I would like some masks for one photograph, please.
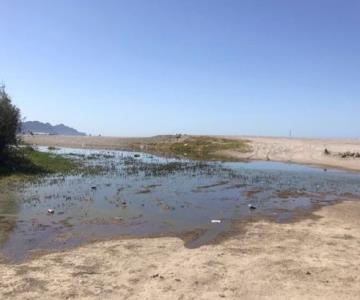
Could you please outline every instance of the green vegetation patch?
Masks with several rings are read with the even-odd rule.
[[[181,156],[189,157],[189,158],[202,160],[225,159],[221,152],[225,150],[235,150],[241,152],[249,152],[249,147],[247,141],[243,140],[238,140],[222,138],[210,137],[190,137],[180,142],[176,142],[170,145],[169,149],[171,153]]]
[[[79,167],[75,161],[57,154],[45,152],[36,151],[30,147],[25,147],[25,157],[36,167],[42,170],[47,173],[67,173],[73,171]]]
[[[32,147],[26,146],[27,147],[14,148],[8,151],[5,157],[2,158],[0,166],[0,175],[34,175],[48,173],[68,173],[76,170],[80,167],[78,163],[72,159],[66,158],[60,155],[52,153],[47,153],[34,150]]]

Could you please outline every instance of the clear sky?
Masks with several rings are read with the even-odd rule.
[[[55,123],[63,123],[92,134],[128,136],[140,136],[171,133],[273,135],[287,136],[292,129],[294,136],[323,137],[360,137],[360,1],[308,0],[261,1],[223,0],[113,0],[53,0],[0,0],[0,80],[6,84],[8,92],[26,119]]]

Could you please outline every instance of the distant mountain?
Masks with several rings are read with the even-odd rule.
[[[22,132],[24,133],[28,133],[30,132],[35,133],[61,135],[68,135],[83,136],[87,134],[78,131],[75,129],[67,126],[63,124],[56,125],[54,126],[49,123],[44,123],[37,121],[27,121],[22,123]]]

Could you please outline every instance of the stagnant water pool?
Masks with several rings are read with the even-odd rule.
[[[214,240],[217,236],[230,230],[234,221],[262,218],[271,218],[275,221],[282,222],[290,220],[295,216],[319,206],[329,204],[342,198],[360,198],[360,177],[359,173],[333,170],[324,171],[320,168],[273,162],[237,162],[233,163],[209,162],[202,162],[179,159],[158,157],[150,154],[120,151],[90,150],[62,148],[53,152],[73,158],[93,167],[98,166],[99,170],[95,175],[90,173],[69,176],[59,175],[43,177],[35,182],[9,187],[3,187],[0,196],[0,251],[11,260],[20,260],[37,251],[51,251],[75,246],[83,242],[123,236],[138,237],[164,235],[178,235],[195,232],[194,238],[187,240],[186,247],[196,247]],[[48,214],[48,209],[54,209],[54,214]],[[50,151],[43,146],[40,151]],[[249,204],[257,208],[250,210]],[[215,224],[211,220],[221,220]]]

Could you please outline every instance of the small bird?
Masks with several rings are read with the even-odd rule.
[[[49,208],[48,211],[47,209],[48,214],[54,214],[54,209]]]

